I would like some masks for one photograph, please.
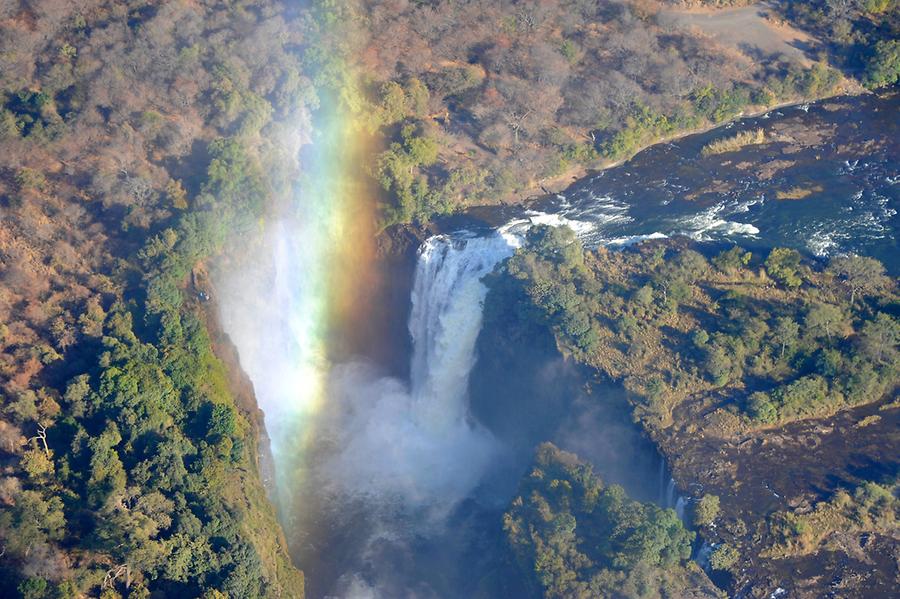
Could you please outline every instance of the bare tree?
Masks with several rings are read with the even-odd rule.
[[[854,255],[835,257],[829,265],[829,271],[840,279],[842,283],[851,293],[851,303],[855,303],[857,295],[869,295],[877,292],[890,284],[890,280],[885,274],[885,267],[876,259]]]
[[[0,449],[8,453],[14,454],[18,453],[20,448],[24,445],[26,441],[22,435],[18,427],[4,420],[0,420]]]
[[[531,114],[533,110],[528,110],[523,113],[521,113],[516,110],[511,110],[505,113],[506,124],[508,125],[513,132],[515,144],[519,144],[519,133],[528,118]]]
[[[28,439],[29,441],[36,440],[40,441],[43,446],[45,454],[48,458],[50,456],[50,452],[47,440],[46,428],[43,424],[38,424],[38,430],[36,435]]]
[[[107,571],[101,586],[101,589],[114,588],[115,581],[124,575],[126,589],[130,588],[131,580],[131,575],[130,566],[127,564],[122,564],[115,566]]]

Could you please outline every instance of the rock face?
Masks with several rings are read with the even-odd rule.
[[[818,503],[829,500],[843,489],[851,492],[863,480],[889,480],[898,474],[897,450],[900,408],[886,400],[839,413],[829,419],[804,421],[733,437],[719,437],[703,431],[703,423],[710,417],[698,411],[675,418],[680,423],[657,436],[660,449],[670,458],[675,475],[695,501],[707,493],[721,497],[722,512],[715,526],[701,531],[707,541],[742,547],[740,572],[728,584],[734,591],[760,597],[782,587],[801,597],[818,597],[823,587],[834,583],[843,597],[871,597],[896,583],[896,569],[889,564],[900,547],[900,529],[894,524],[883,528],[827,533],[815,550],[774,556],[770,548],[781,538],[772,525],[774,513],[806,514]],[[835,580],[824,580],[822,573],[827,571]]]
[[[253,530],[257,543],[257,549],[274,584],[269,590],[274,596],[288,598],[303,598],[305,593],[305,575],[292,564],[284,532],[276,517],[279,507],[276,502],[275,483],[276,471],[263,413],[258,406],[252,382],[242,367],[236,347],[221,326],[216,289],[211,280],[203,277],[204,289],[208,290],[208,298],[197,296],[195,300],[202,310],[203,319],[215,355],[223,364],[227,379],[228,389],[236,407],[249,425],[250,429],[244,437],[250,446],[249,453],[254,459],[252,471],[244,474],[243,487],[254,521],[264,523],[262,530]]]
[[[252,453],[256,458],[256,467],[270,501],[275,499],[274,489],[275,471],[267,430],[265,426],[264,415],[257,403],[252,382],[241,366],[237,349],[222,327],[219,318],[219,309],[212,283],[207,281],[207,288],[212,291],[205,302],[204,312],[207,329],[210,335],[215,354],[224,363],[228,376],[228,384],[236,405],[251,425],[252,438],[256,440],[257,447]]]

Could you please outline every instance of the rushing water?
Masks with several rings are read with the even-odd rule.
[[[325,557],[329,563],[312,567],[311,591],[314,595],[335,594],[348,597],[433,595],[440,586],[462,574],[453,564],[463,565],[468,537],[452,542],[459,533],[460,517],[465,523],[482,511],[460,514],[457,508],[469,497],[478,496],[489,504],[491,493],[480,486],[486,473],[503,459],[504,448],[486,428],[470,417],[468,406],[469,376],[476,361],[475,347],[482,324],[482,308],[487,289],[480,280],[513,252],[520,238],[508,227],[484,237],[461,233],[431,237],[419,249],[412,292],[408,331],[413,341],[409,382],[380,374],[373,364],[363,361],[334,365],[327,382],[327,403],[310,425],[312,432],[305,484],[299,489],[304,505],[315,506],[317,520],[303,527],[312,533],[308,541],[296,545],[302,564]],[[422,573],[437,568],[434,581]]]
[[[504,231],[485,237],[436,236],[427,240],[420,250],[412,297],[409,327],[413,343],[411,375],[411,392],[420,423],[437,434],[449,423],[461,421],[465,416],[463,401],[467,392],[469,374],[475,362],[475,344],[481,328],[483,303],[487,290],[481,281],[498,263],[511,255],[519,240],[512,234]]]
[[[623,167],[607,171],[574,187],[558,201],[559,210],[567,216],[600,224],[589,242],[656,234],[683,234],[700,241],[733,241],[751,248],[794,247],[818,257],[850,252],[877,256],[895,273],[900,266],[897,249],[900,166],[898,162],[898,98],[878,99],[873,97],[822,102],[811,106],[787,108],[764,116],[741,121],[730,127],[650,149]],[[704,158],[698,156],[701,148],[712,139],[762,127],[771,142],[737,152]],[[803,199],[778,199],[793,190],[810,194]],[[807,143],[797,143],[803,134],[811,134]]]
[[[581,236],[587,245],[624,244],[645,238],[684,235],[703,242],[731,242],[762,251],[777,246],[793,247],[809,255],[823,257],[849,252],[877,257],[895,274],[900,273],[900,254],[897,242],[900,225],[900,162],[897,158],[900,145],[900,94],[883,97],[871,96],[830,99],[816,104],[785,108],[759,117],[747,118],[718,129],[649,148],[626,163],[588,177],[556,196],[536,202],[535,209],[593,226]],[[765,131],[767,143],[716,156],[702,157],[701,150],[709,141],[760,128]],[[512,213],[481,210],[472,214],[489,222],[506,219]],[[798,193],[807,195],[801,199],[785,199]]]
[[[311,517],[299,526],[308,536],[293,543],[300,563],[309,567],[311,596],[370,597],[467,597],[502,560],[502,515],[538,443],[550,440],[593,461],[604,479],[622,484],[637,499],[656,500],[655,475],[659,460],[651,445],[631,422],[622,391],[601,385],[585,388],[585,372],[558,356],[551,339],[529,339],[510,359],[498,361],[494,355],[476,372],[477,352],[487,288],[482,279],[519,246],[525,231],[536,223],[580,225],[546,214],[534,213],[528,218],[516,219],[485,236],[464,231],[427,238],[418,251],[408,325],[412,349],[409,381],[381,374],[369,360],[333,365],[327,384],[327,402],[309,425],[312,431],[303,486],[298,487],[299,501]],[[474,371],[479,380],[469,384]]]

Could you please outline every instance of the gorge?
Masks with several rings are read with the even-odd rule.
[[[495,331],[481,332],[487,285],[482,281],[520,246],[529,227],[546,224],[571,227],[588,247],[617,247],[682,235],[715,248],[732,241],[751,248],[794,247],[813,254],[858,250],[890,257],[896,227],[896,165],[891,163],[893,124],[877,115],[894,113],[897,99],[839,99],[743,121],[727,128],[732,131],[764,126],[775,133],[765,151],[790,156],[791,165],[780,165],[776,187],[795,188],[814,177],[820,199],[805,201],[769,199],[756,189],[774,184],[749,177],[715,191],[713,204],[701,196],[723,170],[743,159],[759,162],[752,148],[702,174],[694,170],[692,153],[720,133],[703,134],[644,152],[628,164],[597,174],[556,197],[538,200],[530,210],[483,209],[442,225],[447,231],[426,238],[418,249],[408,304],[391,308],[408,313],[407,329],[391,333],[411,339],[408,373],[389,373],[391,366],[377,354],[328,357],[327,340],[341,332],[315,330],[310,323],[324,321],[328,257],[310,252],[319,224],[311,214],[276,223],[264,253],[251,260],[251,272],[234,271],[220,286],[223,321],[253,382],[273,442],[276,500],[295,560],[311,567],[307,590],[313,596],[359,597],[497,595],[516,591],[489,586],[498,558],[479,556],[479,549],[502,545],[501,517],[537,443],[548,439],[589,459],[606,481],[623,484],[631,496],[672,508],[684,519],[686,506],[655,447],[632,421],[621,389],[593,378],[557,354],[553,341],[536,335],[517,350],[527,354],[503,363]],[[854,131],[834,134],[842,105],[867,103],[870,120]],[[886,144],[864,157],[847,150],[877,130]],[[829,130],[831,135],[804,142],[790,137],[799,121],[807,131]],[[821,203],[844,203],[848,194],[858,203],[831,217]],[[864,227],[870,237],[847,234],[847,227]],[[406,346],[404,339],[384,339],[384,345]]]
[[[391,598],[558,599],[866,598],[896,595],[900,546],[900,289],[898,283],[900,4],[895,0],[121,0],[8,0],[0,3],[0,596],[28,599],[256,599]]]

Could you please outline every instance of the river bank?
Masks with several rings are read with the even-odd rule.
[[[453,216],[438,219],[428,230],[451,231],[461,228],[491,228],[536,211],[554,215],[593,228],[583,239],[589,246],[640,236],[683,235],[699,241],[732,242],[738,240],[749,249],[763,251],[778,245],[795,248],[809,256],[822,257],[842,252],[853,252],[878,257],[893,274],[900,271],[896,238],[898,197],[894,184],[897,169],[892,159],[898,151],[896,125],[889,115],[897,110],[898,96],[894,91],[876,95],[839,96],[812,104],[801,104],[738,120],[717,129],[650,146],[626,162],[578,180],[560,193],[536,196],[520,206],[479,206]],[[722,136],[763,129],[765,133],[765,143],[718,155],[702,156],[702,148]],[[801,196],[799,200],[780,199]]]
[[[699,127],[684,129],[662,137],[656,137],[639,145],[626,157],[613,160],[602,158],[589,165],[573,165],[560,174],[553,177],[536,181],[533,185],[510,196],[500,198],[497,204],[472,205],[464,208],[462,212],[470,212],[498,205],[510,207],[519,207],[539,204],[575,185],[580,181],[626,164],[638,155],[653,147],[671,143],[688,137],[715,132],[721,129],[726,129],[743,120],[760,117],[779,110],[809,105],[814,103],[866,95],[873,93],[851,80],[845,78],[837,89],[826,95],[797,98],[765,106],[750,107],[746,112],[742,112],[730,119],[717,123],[709,123]]]

